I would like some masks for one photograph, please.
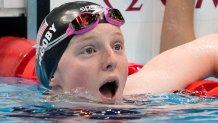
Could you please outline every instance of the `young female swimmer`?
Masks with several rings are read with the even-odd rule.
[[[148,63],[138,72],[128,77],[128,61],[125,53],[124,40],[120,27],[124,24],[124,20],[119,10],[104,8],[101,6],[91,2],[81,2],[76,2],[66,3],[56,8],[49,13],[44,20],[38,32],[37,38],[36,71],[39,80],[45,87],[50,88],[58,93],[75,91],[76,89],[87,92],[94,97],[98,101],[114,101],[118,99],[122,99],[122,95],[167,92],[182,89],[192,82],[205,78],[210,75],[215,74],[217,75],[218,65],[217,57],[218,43],[218,35],[213,35],[201,38],[188,44],[183,45],[163,53],[153,59]]]

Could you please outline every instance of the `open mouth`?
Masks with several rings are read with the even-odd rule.
[[[115,96],[113,95],[115,95],[118,88],[118,82],[116,81],[110,81],[108,82],[107,82],[100,87],[99,90],[102,95],[108,98],[111,98]]]

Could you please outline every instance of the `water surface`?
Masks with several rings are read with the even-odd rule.
[[[176,93],[163,93],[158,95],[154,95],[146,94],[126,96],[122,101],[116,102],[116,104],[104,104],[87,100],[79,97],[73,94],[67,94],[57,95],[48,93],[48,91],[41,86],[37,84],[36,80],[29,80],[20,78],[10,77],[0,77],[0,122],[46,122],[46,123],[51,122],[88,122],[86,121],[95,122],[126,122],[137,122],[185,122],[189,121],[191,122],[195,121],[202,122],[209,122],[218,120],[218,101],[217,97],[206,97],[202,98],[191,96],[191,93],[184,93],[184,91]]]

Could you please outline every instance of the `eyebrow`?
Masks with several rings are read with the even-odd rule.
[[[79,40],[79,42],[82,42],[98,37],[94,35],[88,35],[90,36],[81,37]]]
[[[112,34],[116,35],[120,35],[123,36],[122,32],[120,31],[116,31],[116,32]]]
[[[79,42],[83,42],[93,38],[96,38],[98,36],[94,35],[87,35],[89,36],[81,37],[79,40]],[[121,32],[122,31],[115,31],[117,32],[112,32],[112,35],[118,35],[123,36]]]

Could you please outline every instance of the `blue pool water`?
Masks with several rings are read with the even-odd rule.
[[[47,123],[54,122],[62,123],[79,122],[102,122],[100,123],[109,122],[116,122],[120,123],[125,122],[136,122],[134,123],[143,122],[186,122],[188,121],[192,122],[196,121],[205,122],[218,121],[218,101],[217,97],[212,97],[202,98],[190,96],[192,94],[185,94],[181,92],[175,93],[165,93],[157,95],[151,95],[147,94],[139,95],[135,95],[129,96],[124,98],[124,100],[113,105],[109,104],[104,104],[93,102],[88,101],[82,99],[76,102],[72,100],[74,100],[76,95],[55,95],[50,94],[42,87],[31,83],[35,83],[34,80],[30,80],[18,78],[0,77],[0,122],[43,122]]]

